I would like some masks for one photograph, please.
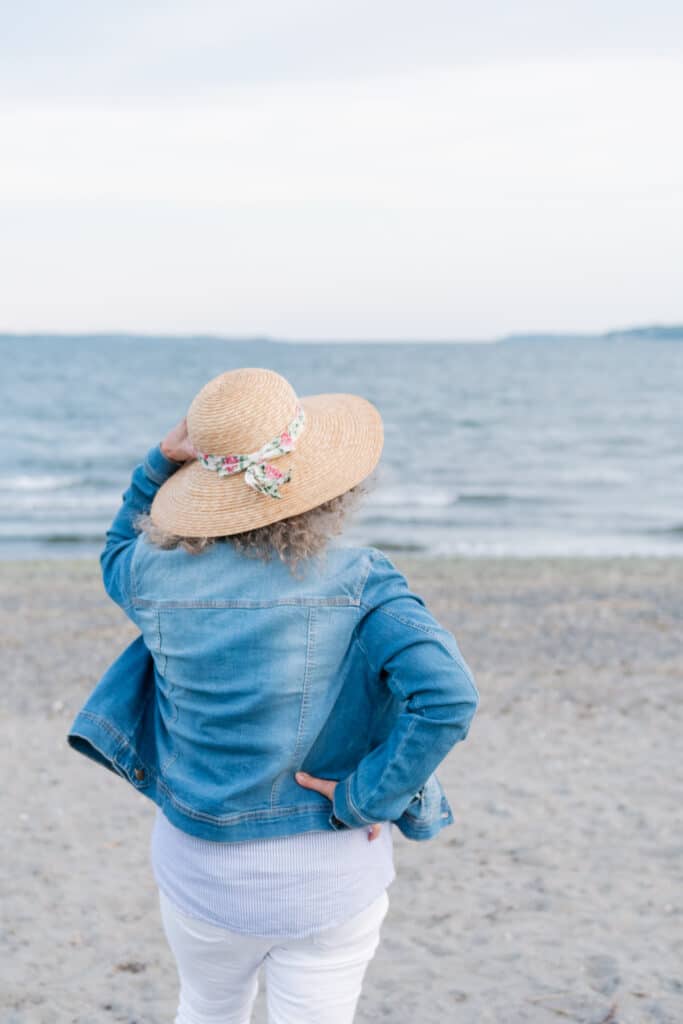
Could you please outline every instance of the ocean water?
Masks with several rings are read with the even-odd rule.
[[[386,423],[385,451],[372,488],[348,525],[348,539],[388,550],[474,556],[597,555],[683,556],[683,343],[674,341],[598,341],[520,340],[489,344],[305,344],[208,339],[67,337],[0,338],[2,377],[0,420],[4,449],[0,475],[0,559],[97,555],[134,466],[185,412],[194,394],[211,376],[239,366],[265,366],[285,374],[300,395],[336,391],[362,394],[378,406]]]

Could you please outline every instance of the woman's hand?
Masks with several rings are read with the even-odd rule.
[[[170,430],[162,441],[160,446],[163,455],[169,459],[178,463],[182,463],[197,457],[198,454],[188,435],[186,418],[183,418],[179,423]]]
[[[334,792],[338,783],[334,780],[329,780],[315,777],[303,772],[295,772],[295,778],[298,784],[305,788],[311,789],[321,793],[333,802]],[[369,826],[368,837],[369,841],[372,841],[380,836],[381,824],[376,823]]]

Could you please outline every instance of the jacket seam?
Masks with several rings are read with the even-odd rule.
[[[356,631],[354,635],[354,641],[360,649],[364,657],[369,669],[373,674],[377,674],[368,652]],[[407,700],[402,688],[395,681],[391,689],[397,692],[402,700]]]
[[[353,597],[339,596],[320,598],[316,597],[306,598],[286,598],[265,601],[242,599],[206,600],[155,600],[135,597],[133,603],[136,608],[168,609],[205,608],[240,608],[257,610],[263,608],[290,606],[297,607],[358,607],[359,603]]]
[[[310,673],[312,661],[315,651],[315,622],[313,609],[309,608],[307,617],[306,656],[304,667],[301,698],[296,736],[289,768],[278,774],[272,785],[270,803],[273,810],[277,801],[284,776],[292,772],[297,767],[305,719],[308,714],[310,689]]]
[[[91,736],[80,733],[77,728],[78,724],[78,717],[73,725],[69,735],[69,741],[74,736],[84,740],[104,759],[108,768],[120,777],[127,779],[125,773],[118,765],[110,753],[103,749],[93,740]],[[84,711],[79,714],[87,714]]]
[[[438,631],[411,620],[381,607],[368,605],[361,602],[361,608],[382,614],[400,623],[428,636],[441,646],[469,677],[471,674],[463,658],[449,644],[445,643],[442,637]]]
[[[421,624],[390,611],[380,606],[375,606],[364,603],[360,601],[361,607],[369,611],[374,611],[382,614],[403,624],[411,627],[421,632],[439,639],[437,631],[427,626]]]
[[[140,711],[132,726],[132,732],[135,734],[140,723],[143,718],[153,694],[151,687],[147,692],[145,697],[142,701]],[[137,751],[131,746],[136,756],[138,756]]]
[[[167,657],[163,652],[162,620],[161,615],[161,609],[157,609],[157,632],[158,652],[160,660],[160,665],[159,670],[162,676],[164,676],[167,668]],[[170,686],[174,686],[171,682]]]
[[[374,565],[374,556],[371,554],[368,560],[368,564],[364,575],[361,581],[360,581],[357,593],[356,600],[359,605],[362,603],[362,596],[371,571]]]
[[[136,607],[137,584],[137,580],[135,572],[135,563],[137,552],[137,539],[136,539],[131,555],[129,570],[130,580],[130,600],[131,608]]]
[[[306,659],[304,671],[303,686],[298,727],[292,759],[295,766],[297,765],[303,739],[305,722],[310,705],[310,690],[312,670],[315,664],[316,649],[315,616],[313,608],[309,608],[308,618],[307,643]]]
[[[122,733],[106,718],[88,710],[82,709],[78,714],[94,722],[106,732],[119,742],[119,749],[124,746],[133,749],[126,735]]]
[[[148,454],[146,455],[143,464],[143,471],[150,481],[161,487],[168,477],[156,472],[151,465]]]
[[[163,779],[157,777],[157,785],[166,794],[168,801],[189,818],[200,820],[225,827],[251,820],[277,820],[287,816],[307,814],[313,811],[321,811],[327,815],[327,810],[319,805],[310,803],[299,806],[290,806],[279,808],[265,808],[241,812],[225,816],[219,816],[211,815],[206,812],[197,811],[175,797]]]
[[[346,795],[348,803],[355,815],[362,821],[367,824],[372,824],[373,820],[366,817],[359,809],[351,794],[351,779],[348,779],[346,786]]]
[[[157,609],[154,619],[156,627],[156,638],[157,650],[160,654],[162,649],[161,644],[162,639],[161,632],[161,617],[160,610]]]

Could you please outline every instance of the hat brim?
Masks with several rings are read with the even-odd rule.
[[[366,399],[351,394],[322,394],[298,399],[306,414],[305,428],[297,441],[295,450],[274,460],[274,464],[284,472],[292,469],[291,481],[283,485],[279,499],[258,492],[246,483],[244,473],[222,477],[196,460],[184,464],[157,491],[150,510],[152,522],[165,532],[184,537],[214,537],[234,535],[300,514],[340,495],[358,484],[370,474],[379,462],[383,445],[383,424],[378,410]]]

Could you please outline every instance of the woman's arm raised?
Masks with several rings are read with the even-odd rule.
[[[190,458],[196,454],[188,438],[186,422],[184,418],[171,429],[160,443],[149,450],[143,462],[134,469],[129,487],[122,497],[123,502],[106,534],[106,543],[100,557],[104,586],[107,593],[126,613],[134,621],[131,602],[130,569],[135,541],[138,535],[133,525],[134,519],[139,513],[148,511],[159,487]]]

